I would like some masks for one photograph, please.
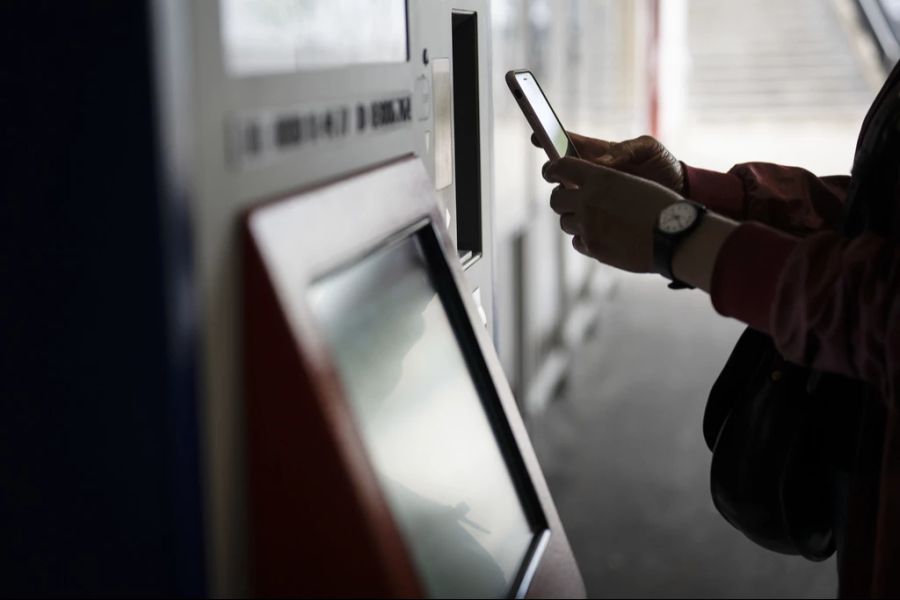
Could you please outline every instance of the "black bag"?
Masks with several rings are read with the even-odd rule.
[[[847,507],[840,507],[855,456],[864,410],[865,385],[845,377],[820,373],[789,363],[780,355],[770,337],[749,328],[744,331],[710,393],[703,421],[704,438],[713,455],[711,469],[711,491],[715,506],[729,522],[757,544],[777,552],[801,555],[812,560],[824,560],[836,550],[836,515]],[[900,158],[900,96],[896,95],[898,65],[885,87],[888,97],[878,110],[857,149],[842,230],[848,238],[867,230],[889,236]]]
[[[787,554],[799,554],[811,560],[825,560],[835,551],[834,516],[838,470],[846,465],[846,437],[852,435],[858,404],[846,399],[859,385],[843,378],[828,377],[827,386],[818,375],[784,360],[768,336],[749,328],[743,333],[711,391],[703,422],[704,437],[713,454],[711,469],[711,490],[715,506],[729,522],[756,543],[771,550]]]

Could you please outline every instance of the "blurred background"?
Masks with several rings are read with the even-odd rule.
[[[650,132],[687,164],[724,171],[739,162],[762,161],[801,166],[819,175],[849,173],[860,123],[897,54],[895,30],[899,3],[859,0],[637,0],[496,0],[492,2],[493,38],[498,331],[500,354],[520,401],[591,597],[834,597],[837,588],[834,559],[818,564],[765,551],[731,528],[712,506],[708,484],[710,455],[700,432],[707,393],[744,326],[716,314],[703,292],[668,290],[660,278],[617,273],[576,254],[546,205],[551,188],[539,178],[543,154],[528,144],[529,130],[501,79],[509,68],[533,69],[564,125],[571,131],[617,141]]]

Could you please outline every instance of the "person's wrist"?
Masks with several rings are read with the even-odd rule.
[[[737,226],[736,222],[710,211],[705,217],[702,223],[683,239],[673,254],[672,263],[672,271],[676,278],[693,286],[709,292],[711,285],[712,274],[719,251],[726,240]]]

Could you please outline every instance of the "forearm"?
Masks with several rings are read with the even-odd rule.
[[[719,252],[725,241],[738,225],[736,222],[715,213],[709,212],[698,227],[681,243],[673,256],[672,265],[673,273],[678,279],[710,293],[713,272]]]
[[[834,232],[824,232],[804,238],[791,236],[759,223],[738,224],[711,212],[689,238],[685,239],[673,257],[673,272],[677,278],[709,292],[714,306],[720,314],[738,319],[773,338],[779,351],[791,362],[860,379],[879,388],[884,397],[896,400],[900,395],[900,299],[900,245],[869,233],[849,240]]]
[[[726,174],[684,165],[685,188],[682,195],[706,206],[717,213],[741,222],[751,220],[760,222],[787,233],[802,237],[823,229],[838,229],[841,218],[843,203],[850,180],[848,176],[819,177],[801,168],[756,162],[736,165]]]

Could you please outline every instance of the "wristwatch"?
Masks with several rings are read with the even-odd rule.
[[[689,200],[680,200],[667,206],[660,211],[653,237],[653,255],[654,267],[656,271],[671,280],[669,287],[674,290],[694,287],[676,279],[672,269],[672,258],[678,246],[702,221],[707,211],[705,206]]]

